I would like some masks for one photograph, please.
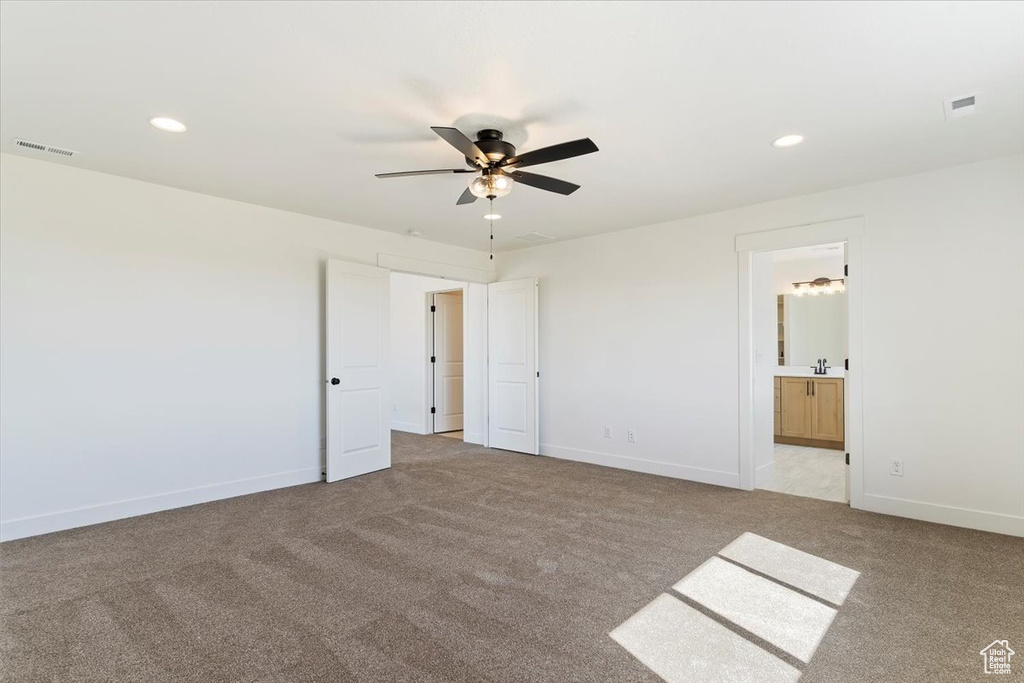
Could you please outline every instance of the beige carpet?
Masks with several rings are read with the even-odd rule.
[[[439,436],[394,435],[394,468],[335,485],[315,484],[248,496],[0,545],[0,681],[200,681],[407,681],[414,682],[658,681],[607,634],[747,530],[849,567],[862,573],[801,677],[801,682],[984,681],[979,650],[999,637],[1024,654],[1024,540],[854,511],[843,505],[764,491],[744,492],[574,463],[492,451]],[[1024,673],[1023,654],[1013,663],[1017,677]]]

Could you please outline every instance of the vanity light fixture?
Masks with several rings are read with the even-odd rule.
[[[826,277],[820,277],[811,281],[793,282],[793,296],[816,296],[820,294],[830,294],[841,293],[845,291],[845,282],[844,278],[831,279]]]

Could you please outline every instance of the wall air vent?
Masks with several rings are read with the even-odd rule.
[[[977,93],[947,100],[944,104],[945,115],[947,120],[959,118],[977,113]]]
[[[16,146],[67,157],[77,156],[78,152],[67,149],[26,140],[18,138],[14,138],[12,143]]]
[[[516,239],[527,242],[541,242],[555,239],[552,236],[537,232],[530,232],[514,236]]]

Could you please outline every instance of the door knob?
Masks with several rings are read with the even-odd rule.
[[[340,383],[340,379],[336,377],[332,378],[331,377],[330,384],[333,385],[339,385]]]

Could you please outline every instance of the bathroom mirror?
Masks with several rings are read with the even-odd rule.
[[[814,366],[821,357],[827,359],[830,366],[836,367],[841,366],[845,355],[844,342],[846,331],[846,292],[801,296],[788,294],[778,296],[779,366]]]

